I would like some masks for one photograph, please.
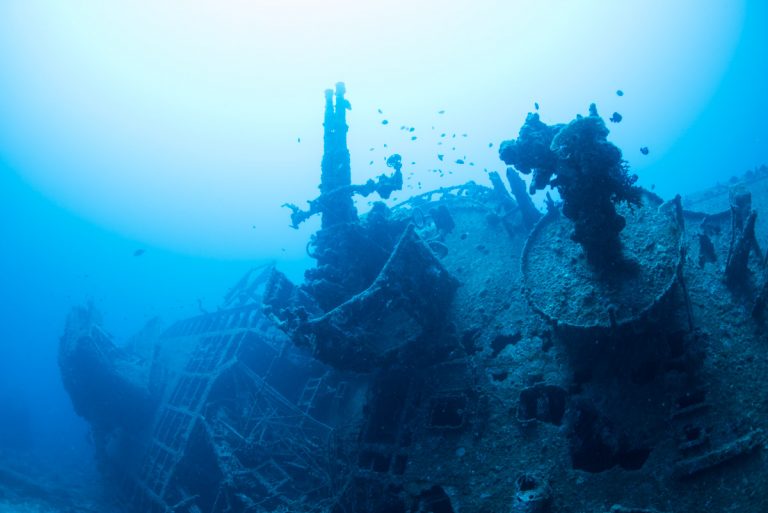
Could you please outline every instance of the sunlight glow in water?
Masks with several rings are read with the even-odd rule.
[[[44,0],[31,0],[0,5],[0,156],[50,198],[96,223],[151,244],[202,255],[253,257],[276,255],[299,258],[310,228],[295,233],[287,228],[289,213],[279,206],[286,201],[302,204],[316,195],[322,146],[323,89],[345,80],[353,107],[349,117],[354,181],[361,181],[386,169],[382,160],[390,153],[401,152],[414,189],[420,180],[425,188],[474,179],[484,184],[483,168],[503,169],[495,154],[499,140],[514,137],[526,114],[538,101],[545,122],[567,121],[595,100],[604,116],[618,109],[626,120],[611,134],[637,171],[643,163],[634,149],[646,144],[654,149],[649,159],[660,159],[706,105],[727,67],[743,22],[743,1],[654,0],[621,2],[548,0],[544,1],[312,1],[305,0],[124,2],[95,0],[55,3]],[[459,134],[455,158],[465,157],[476,166],[444,166],[445,177],[439,180],[437,153],[455,154],[438,144],[442,132]],[[415,127],[415,141],[398,129],[403,125]]]

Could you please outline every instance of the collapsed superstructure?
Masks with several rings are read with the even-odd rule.
[[[126,347],[117,348],[91,309],[76,309],[70,316],[60,350],[61,373],[77,411],[92,424],[105,477],[124,497],[126,511],[212,513],[237,512],[603,512],[762,511],[768,508],[765,444],[766,390],[759,378],[768,371],[765,347],[768,274],[763,253],[768,237],[761,215],[768,210],[768,169],[706,194],[667,202],[635,186],[595,109],[570,124],[549,126],[530,116],[518,139],[501,145],[501,157],[521,172],[534,174],[533,187],[560,186],[565,205],[551,204],[546,216],[535,210],[515,169],[508,169],[509,191],[498,174],[490,173],[491,188],[470,183],[418,195],[391,209],[379,201],[361,218],[352,196],[378,193],[383,199],[402,186],[401,158],[394,154],[387,162],[393,173],[353,186],[346,142],[345,90],[326,91],[325,132],[320,194],[304,211],[290,204],[294,226],[317,213],[323,224],[308,246],[317,263],[297,286],[272,266],[252,271],[229,293],[221,310],[176,322],[164,330],[152,325]]]

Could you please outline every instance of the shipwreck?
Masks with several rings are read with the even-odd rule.
[[[317,265],[296,285],[272,265],[253,270],[228,293],[219,311],[146,328],[128,345],[117,346],[92,308],[76,308],[70,315],[60,346],[60,370],[76,411],[91,424],[103,477],[130,513],[326,512],[331,513],[631,512],[768,511],[765,433],[768,417],[763,376],[767,375],[768,269],[764,249],[768,243],[768,169],[762,168],[701,194],[665,200],[637,186],[595,107],[569,123],[549,126],[531,113],[517,136],[499,147],[507,178],[491,172],[488,185],[468,183],[419,194],[393,207],[377,201],[366,215],[358,214],[353,197],[375,195],[385,199],[402,187],[402,158],[391,155],[386,173],[361,185],[353,184],[346,138],[346,92],[342,83],[325,93],[324,143],[319,196],[304,209],[287,204],[295,228],[312,215],[323,217],[307,248]],[[532,173],[531,189],[556,188],[561,196],[542,213],[534,206],[519,174]]]

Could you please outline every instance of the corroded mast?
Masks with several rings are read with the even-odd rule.
[[[386,165],[395,171],[390,174],[382,174],[361,184],[353,184],[351,180],[350,154],[347,145],[347,130],[346,111],[351,107],[344,95],[346,91],[343,82],[338,82],[334,90],[325,90],[324,139],[324,152],[321,164],[320,195],[308,202],[309,208],[304,210],[293,204],[285,204],[291,211],[291,226],[295,228],[315,214],[322,214],[322,228],[312,235],[307,247],[308,252],[317,262],[317,267],[307,271],[305,286],[317,300],[322,310],[327,311],[369,286],[381,269],[402,232],[404,226],[385,243],[370,240],[363,225],[367,223],[387,220],[390,210],[382,203],[376,202],[364,222],[359,219],[354,201],[355,194],[366,198],[375,192],[383,199],[389,198],[393,192],[403,188],[401,155],[394,154],[387,158]]]
[[[348,126],[346,122],[346,110],[351,108],[349,101],[344,98],[345,87],[343,82],[338,82],[335,89],[335,105],[334,101],[334,91],[328,88],[325,92],[326,102],[324,124],[324,153],[321,165],[321,182],[320,186],[321,196],[326,198],[322,211],[322,227],[326,228],[341,223],[353,222],[357,220],[357,214],[349,188],[351,184],[351,176],[350,155],[347,145],[347,138]]]
[[[370,179],[363,184],[354,185],[351,181],[350,154],[347,145],[347,133],[346,110],[351,108],[349,101],[344,96],[346,90],[343,82],[336,83],[334,103],[334,91],[330,89],[325,90],[324,143],[324,152],[321,164],[320,196],[309,202],[309,210],[302,210],[294,204],[287,203],[282,205],[292,210],[291,217],[292,227],[297,228],[303,222],[314,214],[322,213],[322,226],[323,230],[346,224],[355,223],[359,221],[352,196],[356,194],[366,197],[375,192],[383,199],[388,199],[393,192],[402,188],[401,157],[396,154],[390,156],[385,163],[395,171],[390,175],[379,175],[376,180]]]

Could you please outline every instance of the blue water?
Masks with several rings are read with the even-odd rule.
[[[512,76],[463,76],[459,62],[441,77],[453,75],[458,83],[443,91],[436,85],[430,98],[421,97],[431,86],[417,75],[397,87],[412,88],[418,97],[407,102],[391,93],[396,84],[368,82],[350,80],[339,68],[333,78],[319,72],[307,80],[312,86],[303,101],[312,109],[285,112],[285,118],[263,120],[277,131],[294,120],[303,128],[286,131],[293,146],[260,144],[258,140],[248,142],[254,155],[282,151],[270,158],[282,164],[297,162],[302,174],[291,178],[285,166],[271,179],[280,185],[259,193],[257,205],[243,214],[242,226],[227,234],[227,241],[212,239],[210,251],[189,233],[212,229],[198,223],[206,217],[230,221],[237,213],[218,214],[220,204],[227,203],[226,188],[211,203],[199,205],[186,221],[181,211],[179,245],[164,240],[169,221],[151,204],[135,206],[136,212],[147,212],[139,225],[132,225],[121,215],[110,216],[109,197],[97,207],[79,205],[71,191],[57,195],[65,187],[43,183],[46,172],[63,176],[87,160],[88,146],[71,148],[75,155],[60,168],[46,156],[48,139],[37,140],[29,126],[19,127],[17,121],[40,116],[54,124],[68,122],[62,111],[25,112],[26,101],[18,92],[32,87],[56,89],[56,84],[36,83],[32,72],[27,76],[0,70],[0,188],[0,467],[25,465],[31,474],[56,477],[61,482],[84,476],[96,480],[87,424],[76,416],[62,387],[57,365],[57,345],[70,307],[92,301],[104,315],[104,324],[117,340],[124,340],[155,315],[170,321],[218,307],[228,288],[252,266],[273,259],[295,281],[311,262],[302,252],[313,226],[294,231],[288,228],[288,212],[279,208],[281,201],[301,203],[315,195],[319,174],[323,88],[345,79],[354,108],[350,120],[354,182],[368,178],[368,147],[388,142],[410,162],[408,153],[433,158],[441,149],[414,141],[414,146],[383,131],[375,97],[390,101],[393,130],[409,120],[409,106],[425,131],[433,120],[461,134],[463,122],[475,128],[490,119],[467,158],[503,169],[494,156],[499,141],[513,137],[534,100],[541,101],[542,117],[548,122],[567,122],[570,117],[551,118],[561,112],[556,92],[569,90],[569,76],[555,76],[547,81],[547,94],[522,98],[515,109],[500,106],[495,110],[480,99],[486,86],[497,96],[504,87],[500,80],[523,82],[530,78],[526,69],[516,69]],[[733,47],[703,106],[692,114],[680,130],[661,139],[656,136],[677,113],[660,90],[651,95],[626,87],[625,82],[642,83],[624,76],[632,62],[590,73],[589,85],[593,95],[567,107],[572,114],[585,113],[589,100],[603,98],[606,118],[614,109],[625,115],[621,123],[610,127],[642,184],[665,196],[698,190],[768,162],[768,57],[768,1],[748,0],[740,14]],[[433,173],[414,165],[413,172],[428,185],[458,184],[468,176],[457,173],[436,179]],[[25,56],[15,54],[11,35],[0,37],[0,68],[25,60]],[[130,150],[150,159],[157,151],[154,142],[138,137]],[[640,133],[628,113],[642,112],[651,118]],[[217,156],[218,142],[209,146],[210,162],[228,162],[225,155]],[[665,48],[653,48],[640,59],[661,59]],[[677,84],[692,96],[699,95],[699,83]],[[686,81],[686,60],[678,62],[678,81]],[[373,68],[348,70],[355,77],[377,72]],[[491,10],[477,14],[470,22],[495,16]],[[690,62],[708,61],[693,48]],[[170,192],[162,200],[171,203],[182,195]],[[454,116],[444,122],[437,109],[443,109]],[[638,148],[648,143],[649,157],[644,159]],[[115,209],[122,208],[125,198],[116,194]],[[517,48],[509,52],[536,52],[536,48]],[[422,46],[445,44],[438,41],[423,41]],[[430,115],[420,113],[419,104],[424,104]],[[678,19],[681,32],[689,20]],[[643,77],[648,84],[663,77]],[[625,95],[617,98],[614,90],[623,88]],[[268,233],[258,231],[265,225],[273,226]],[[226,133],[227,115],[220,120]],[[142,230],[155,223],[162,228]],[[441,13],[431,16],[439,24]],[[498,62],[487,69],[502,68]]]

